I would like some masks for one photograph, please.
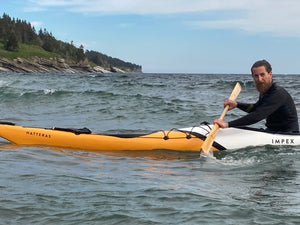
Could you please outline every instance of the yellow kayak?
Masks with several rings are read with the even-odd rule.
[[[51,146],[76,149],[94,151],[92,152],[107,151],[136,150],[150,150],[163,149],[183,151],[200,151],[205,136],[196,133],[185,131],[176,130],[164,131],[160,131],[149,134],[137,135],[139,134],[125,135],[118,135],[96,134],[86,128],[82,129],[50,128],[41,128],[17,126],[8,122],[4,122],[0,124],[0,137],[4,138],[13,143],[20,145],[34,145]],[[213,147],[213,150],[218,150],[217,148]]]

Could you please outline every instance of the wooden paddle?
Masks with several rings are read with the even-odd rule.
[[[213,128],[212,129],[206,138],[201,147],[200,154],[206,156],[209,154],[210,148],[211,150],[215,138],[219,129],[220,128],[218,124],[214,124]],[[229,100],[235,100],[239,94],[241,90],[241,85],[237,82],[229,98]],[[220,119],[224,120],[223,119],[229,108],[229,105],[227,105],[224,109],[220,117]]]

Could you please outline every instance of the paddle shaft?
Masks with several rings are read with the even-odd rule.
[[[203,143],[201,147],[201,154],[204,155],[208,155],[209,152],[212,147],[213,143],[219,129],[220,128],[218,124],[214,124],[213,128],[212,129],[208,135],[206,139]],[[239,83],[237,82],[229,98],[229,100],[235,100],[239,94],[241,90],[241,87]],[[229,105],[226,105],[220,117],[221,120],[223,120],[229,108]]]

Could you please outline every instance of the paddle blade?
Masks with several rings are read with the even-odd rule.
[[[207,156],[212,147],[213,143],[219,129],[219,125],[217,124],[215,124],[202,145],[200,151],[202,155]],[[229,98],[229,99],[234,101],[237,97],[239,94],[241,90],[241,85],[237,82]],[[224,120],[223,119],[228,110],[229,106],[227,105],[224,109],[220,117],[220,119]]]
[[[200,150],[201,155],[207,156],[212,148],[212,146],[216,136],[219,129],[219,125],[217,124],[215,124],[210,132],[203,143],[201,147],[201,152]]]

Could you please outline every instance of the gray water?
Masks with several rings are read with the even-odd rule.
[[[215,158],[199,158],[198,152],[181,152],[161,150],[146,152],[142,151],[130,152],[114,152],[92,153],[66,149],[16,146],[1,138],[0,143],[0,224],[300,224],[300,146],[293,147],[277,146],[254,147],[219,153],[215,153]],[[210,74],[58,74],[0,74],[1,114],[0,120],[13,122],[18,125],[44,127],[54,126],[79,128],[86,127],[97,133],[140,133],[199,125],[203,121],[211,122],[221,114],[223,102],[230,94],[237,80],[241,83],[243,89],[237,100],[255,103],[258,96],[250,75]],[[287,89],[295,100],[298,112],[300,112],[300,75],[274,75],[276,82]],[[226,114],[226,121],[240,116],[244,113],[234,109]],[[263,127],[265,123],[261,122],[255,127]]]

